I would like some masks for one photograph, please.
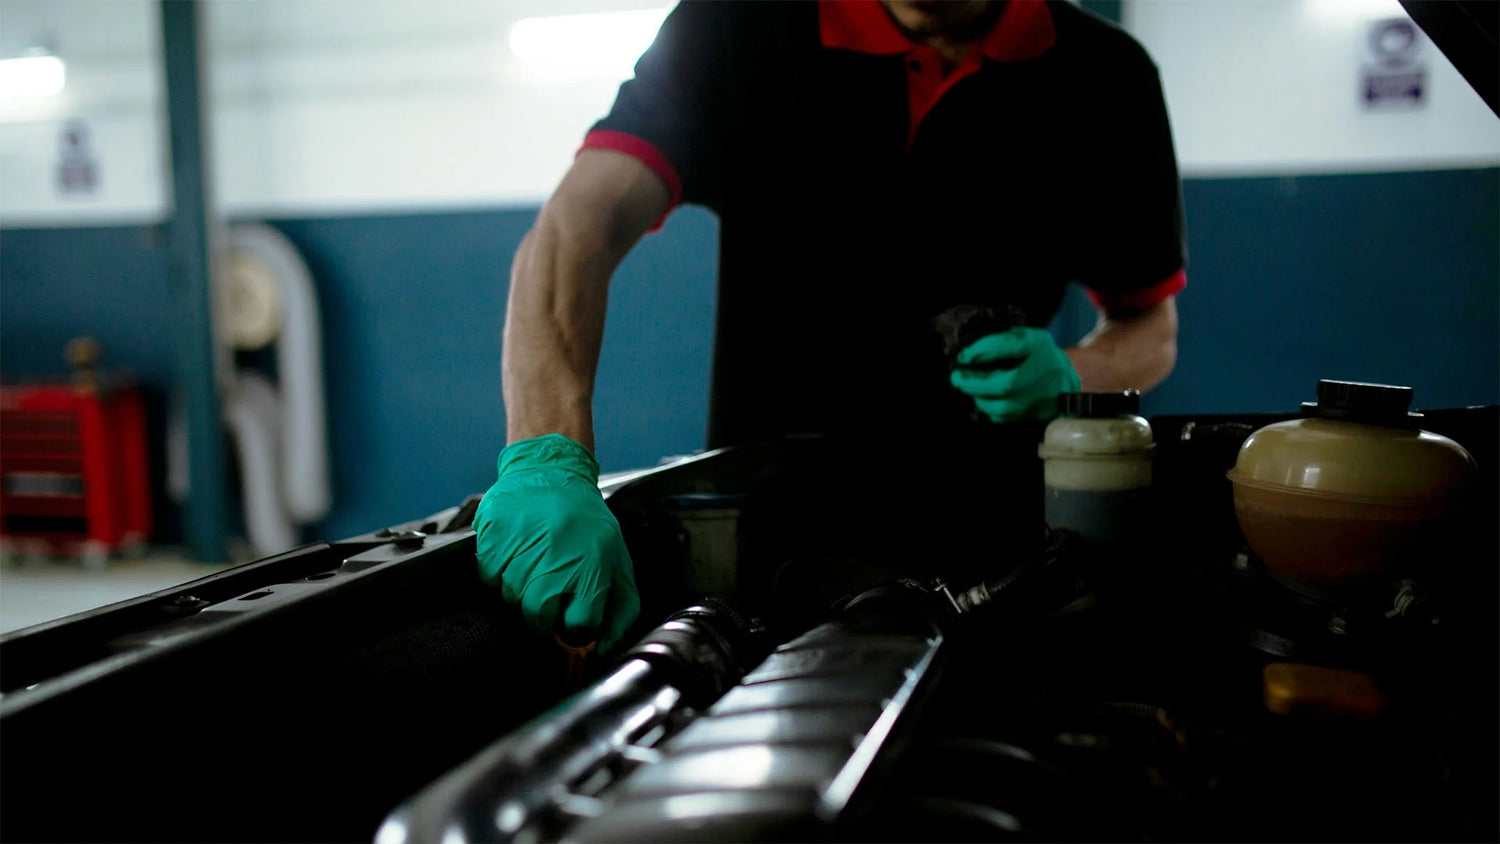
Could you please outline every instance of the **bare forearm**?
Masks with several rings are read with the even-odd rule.
[[[616,267],[650,225],[667,211],[670,197],[663,181],[636,159],[609,151],[583,150],[541,212],[536,224],[523,240],[513,264],[502,354],[502,384],[507,417],[507,443],[556,432],[594,449],[591,402],[604,325],[609,280]]]
[[[1147,391],[1162,382],[1174,367],[1176,358],[1177,317],[1174,299],[1169,299],[1138,314],[1102,316],[1095,329],[1074,347],[1065,350],[1079,375],[1083,390],[1096,392],[1132,389]]]
[[[591,402],[604,321],[608,279],[614,265],[595,245],[574,243],[544,216],[522,242],[513,267],[502,354],[502,380],[507,419],[507,442],[559,432],[593,449]]]

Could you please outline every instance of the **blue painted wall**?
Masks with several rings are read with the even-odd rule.
[[[1188,179],[1183,184],[1189,243],[1188,289],[1179,297],[1179,363],[1167,381],[1142,399],[1146,414],[1287,412],[1312,399],[1320,377],[1414,386],[1416,406],[1443,407],[1500,403],[1500,168],[1396,173],[1258,178]],[[1073,342],[1091,329],[1096,316],[1081,290],[1073,289],[1051,328],[1061,342]]]
[[[89,334],[102,341],[108,362],[131,369],[148,382],[162,386],[171,382],[174,366],[166,272],[167,250],[163,226],[72,229],[20,229],[0,231],[0,373],[8,377],[65,371],[64,344],[74,336]]]
[[[302,251],[318,284],[323,326],[335,507],[329,518],[307,531],[309,537],[341,537],[434,512],[492,484],[504,430],[499,371],[500,342],[511,260],[537,209],[461,213],[271,221]],[[654,464],[663,455],[686,453],[703,446],[715,295],[718,223],[710,212],[690,207],[675,213],[661,233],[644,239],[615,274],[596,396],[596,445],[607,470]],[[152,392],[151,428],[159,437],[165,426],[167,391],[174,382],[164,245],[155,226],[76,229],[19,229],[0,232],[0,373],[10,380],[63,371],[62,347],[70,337],[89,333],[102,341],[109,365],[131,369]],[[164,536],[176,536],[177,513],[163,491],[157,490]],[[158,446],[153,461],[159,487],[165,461]]]
[[[1319,377],[1414,386],[1417,406],[1442,407],[1500,403],[1500,169],[1475,170],[1262,179],[1188,180],[1183,186],[1189,233],[1189,287],[1180,298],[1180,364],[1172,376],[1143,403],[1149,413],[1287,411],[1312,398]]]
[[[1410,383],[1421,407],[1500,403],[1500,169],[1409,173],[1186,181],[1191,284],[1179,301],[1183,321],[1178,369],[1145,403],[1146,413],[1286,411],[1311,398],[1318,377]],[[318,283],[323,307],[336,510],[312,535],[343,536],[441,509],[488,485],[504,428],[497,366],[510,260],[536,209],[272,221],[304,252]],[[702,447],[712,332],[717,226],[712,214],[682,208],[629,256],[614,281],[596,401],[598,450],[605,470],[652,464],[658,457]],[[162,392],[173,382],[163,250],[154,226],[0,232],[0,372],[9,377],[60,370],[62,343],[86,332],[102,339],[113,363],[130,367]],[[1093,323],[1085,300],[1075,292],[1055,326],[1064,339],[1075,339]]]

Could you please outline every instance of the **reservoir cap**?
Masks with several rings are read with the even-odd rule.
[[[1058,396],[1058,407],[1060,414],[1067,417],[1104,418],[1138,415],[1140,407],[1140,393],[1137,389],[1113,392],[1079,392],[1063,393]]]
[[[1317,403],[1303,403],[1301,412],[1304,416],[1395,427],[1412,427],[1422,418],[1421,414],[1409,412],[1413,397],[1412,387],[1341,381],[1324,379],[1317,382]]]

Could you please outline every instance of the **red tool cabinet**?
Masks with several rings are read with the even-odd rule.
[[[148,476],[144,406],[140,392],[130,385],[55,384],[0,387],[0,536],[9,546],[20,542],[43,543],[54,553],[103,553],[142,543],[149,537],[152,528],[151,495]]]

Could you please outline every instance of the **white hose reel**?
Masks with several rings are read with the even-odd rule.
[[[235,350],[250,351],[275,345],[277,379],[274,383],[263,373],[246,369],[233,369],[221,386],[223,418],[238,461],[247,533],[258,555],[282,552],[297,544],[296,525],[317,521],[329,513],[331,496],[319,311],[313,282],[305,263],[287,238],[268,225],[253,223],[231,226],[218,278],[219,288],[216,331],[222,344]],[[169,436],[169,488],[178,499],[188,495],[186,435],[181,414],[175,413]]]

